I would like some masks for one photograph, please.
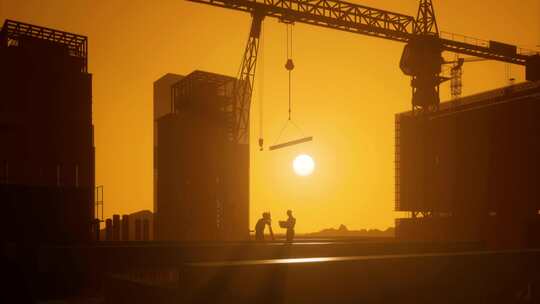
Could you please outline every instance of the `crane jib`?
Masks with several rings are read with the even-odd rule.
[[[267,16],[291,22],[297,22],[319,26],[407,43],[416,36],[417,21],[414,17],[406,15],[378,9],[338,0],[214,0],[186,0],[193,2],[253,13],[257,11]],[[504,44],[507,48],[497,47],[501,44],[493,43],[494,47],[478,45],[450,39],[441,39],[442,50],[521,65],[526,65],[532,55],[518,53],[509,54],[508,49],[513,46]]]
[[[262,12],[267,16],[286,21],[303,23],[321,26],[393,40],[407,42],[410,37],[414,32],[415,21],[414,17],[390,12],[341,1],[329,0],[291,0],[287,1],[277,0],[186,0],[189,1],[253,13],[257,11]]]

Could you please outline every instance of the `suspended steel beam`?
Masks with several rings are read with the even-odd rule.
[[[275,145],[269,147],[269,149],[270,151],[287,147],[303,143],[308,142],[313,140],[313,138],[314,137],[310,136],[308,137],[307,137],[291,141]]]

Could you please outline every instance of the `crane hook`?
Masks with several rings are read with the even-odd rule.
[[[288,60],[287,58],[287,61],[285,65],[285,67],[289,72],[293,70],[295,66],[294,65],[293,60],[289,58]]]

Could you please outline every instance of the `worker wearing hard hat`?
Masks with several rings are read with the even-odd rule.
[[[255,239],[258,241],[264,241],[264,232],[266,225],[267,227],[268,225],[270,234],[271,240],[274,240],[273,229],[272,231],[271,220],[271,215],[269,212],[265,212],[262,214],[262,218],[259,219],[256,224],[255,229]]]

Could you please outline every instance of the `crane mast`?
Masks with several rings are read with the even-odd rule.
[[[290,23],[296,22],[329,28],[406,43],[400,62],[400,68],[407,75],[411,77],[413,113],[423,113],[437,111],[439,103],[439,83],[449,79],[440,76],[443,60],[441,52],[445,51],[526,66],[526,79],[533,81],[540,80],[540,55],[523,53],[514,46],[493,41],[481,45],[440,37],[433,7],[432,0],[421,0],[416,18],[411,16],[374,8],[339,0],[186,0],[193,2],[250,13],[253,19],[250,34],[241,66],[238,83],[235,88],[239,111],[235,128],[235,141],[243,140],[249,127],[249,110],[255,71],[261,22],[266,17],[272,17]]]
[[[252,14],[252,23],[247,43],[239,72],[238,79],[235,83],[233,90],[234,117],[233,120],[234,121],[232,133],[233,137],[232,141],[238,143],[247,143],[249,138],[249,128],[250,104],[255,77],[261,30],[263,20],[265,15],[255,11]]]
[[[405,47],[400,62],[400,67],[404,74],[412,77],[411,83],[412,91],[412,107],[413,113],[418,112],[425,112],[436,111],[440,102],[439,93],[439,85],[446,79],[439,76],[441,72],[441,67],[444,60],[442,56],[442,45],[439,39],[439,32],[431,0],[421,0],[413,28],[414,32]]]

